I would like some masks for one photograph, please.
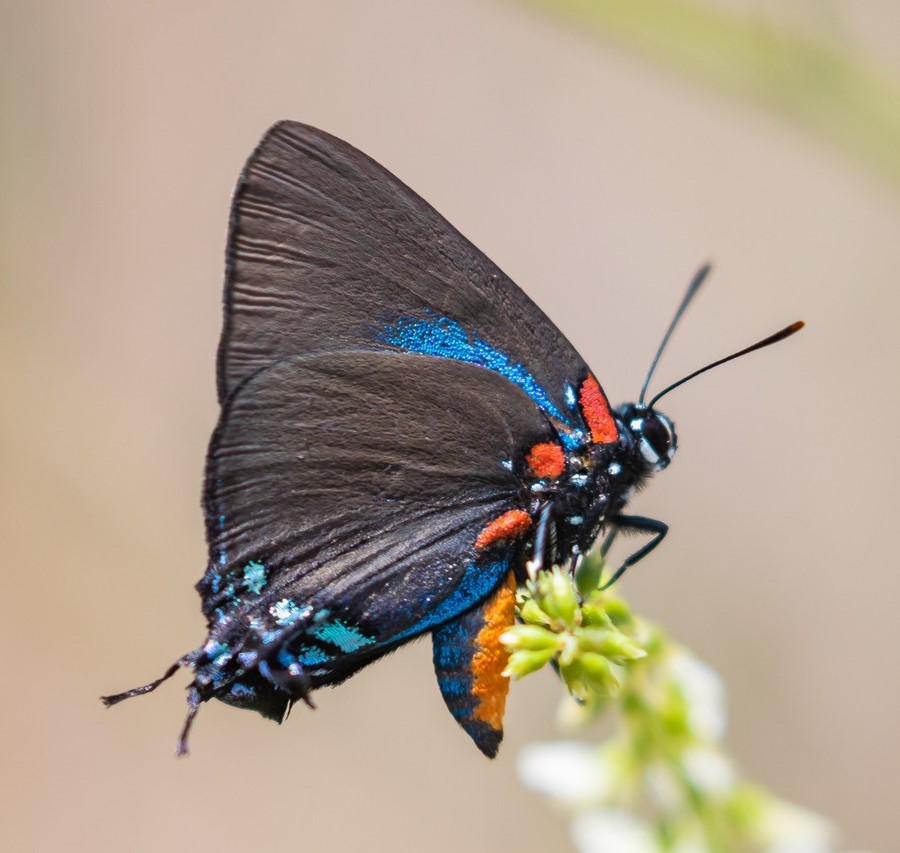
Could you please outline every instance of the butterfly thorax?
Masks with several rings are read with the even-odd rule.
[[[651,475],[667,466],[673,457],[677,442],[673,424],[666,416],[638,404],[629,403],[621,406],[613,412],[618,435],[614,442],[579,447],[565,453],[565,471],[555,480],[539,480],[528,485],[530,493],[529,509],[535,518],[550,501],[550,516],[553,522],[550,546],[554,561],[566,562],[573,556],[586,553],[615,517],[621,514],[632,494],[643,486]]]

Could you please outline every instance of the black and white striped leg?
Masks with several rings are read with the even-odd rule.
[[[532,558],[528,566],[528,572],[531,577],[535,577],[544,568],[551,517],[552,504],[548,502],[540,511],[534,540]]]

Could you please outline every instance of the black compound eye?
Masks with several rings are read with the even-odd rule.
[[[669,449],[671,445],[672,437],[671,433],[667,427],[658,416],[653,415],[647,418],[644,423],[643,434],[644,437],[660,457],[667,455]]]
[[[665,416],[654,413],[649,413],[640,421],[641,452],[648,462],[661,469],[667,465],[674,454],[676,443],[674,430],[670,421]]]

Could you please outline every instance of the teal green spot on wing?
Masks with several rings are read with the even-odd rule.
[[[309,666],[325,663],[331,660],[331,656],[322,650],[309,646],[301,646],[297,652],[296,657],[297,661],[302,665]]]
[[[251,561],[244,567],[243,574],[244,574],[243,585],[249,592],[258,595],[266,585],[267,581],[266,567],[260,563],[255,561]]]
[[[374,638],[368,637],[356,628],[345,624],[339,620],[336,620],[325,624],[313,631],[313,635],[318,639],[333,645],[345,653],[353,652],[374,642]]]

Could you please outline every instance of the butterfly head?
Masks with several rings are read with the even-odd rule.
[[[617,411],[617,418],[630,435],[641,456],[648,464],[653,472],[660,471],[666,468],[674,456],[677,446],[677,438],[672,421],[665,415],[641,403],[630,403],[622,405]]]

